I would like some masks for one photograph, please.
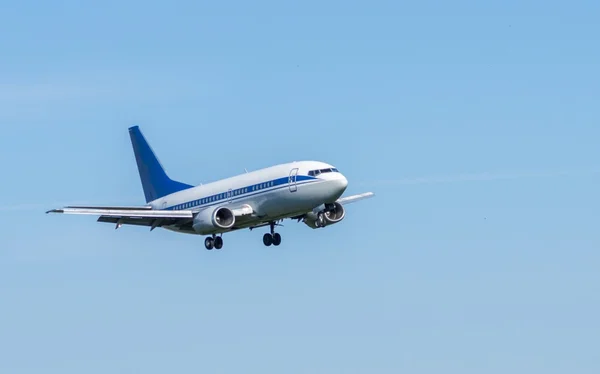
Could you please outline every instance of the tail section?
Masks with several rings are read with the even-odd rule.
[[[169,178],[163,168],[153,151],[137,125],[129,128],[129,132],[145,197],[147,203],[175,192],[181,191],[193,187],[184,183],[175,181]]]

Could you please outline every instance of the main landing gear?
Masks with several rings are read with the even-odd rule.
[[[213,234],[212,237],[207,237],[205,240],[205,246],[207,250],[212,250],[213,248],[217,249],[221,249],[223,245],[223,240],[221,236],[217,236]]]
[[[275,222],[271,222],[270,225],[270,233],[268,233],[264,234],[263,238],[263,242],[265,246],[272,246],[270,245],[279,246],[281,243],[282,238],[280,234],[274,232]]]

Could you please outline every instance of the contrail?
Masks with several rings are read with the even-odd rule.
[[[547,178],[566,176],[587,176],[600,173],[600,168],[596,169],[580,170],[544,171],[508,172],[502,173],[498,172],[492,173],[492,172],[460,174],[444,176],[412,177],[398,179],[384,180],[375,180],[371,182],[362,182],[357,184],[362,185],[405,185],[428,184],[455,183],[459,182],[482,181],[507,180],[516,179]]]

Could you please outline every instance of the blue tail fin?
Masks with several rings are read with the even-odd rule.
[[[147,203],[175,192],[181,191],[193,187],[193,186],[172,180],[168,177],[156,156],[137,125],[129,128],[129,132],[145,197]]]

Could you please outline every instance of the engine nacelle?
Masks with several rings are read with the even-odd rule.
[[[321,206],[306,214],[304,221],[305,224],[313,229],[325,227],[333,224],[338,223],[344,219],[345,215],[345,211],[344,207],[340,204],[336,202],[329,207]]]
[[[218,207],[215,209],[207,208],[199,212],[194,218],[192,226],[195,232],[202,235],[213,234],[215,231],[232,228],[235,223],[235,216],[231,209],[224,207]]]

